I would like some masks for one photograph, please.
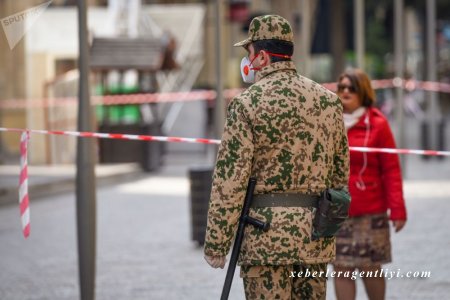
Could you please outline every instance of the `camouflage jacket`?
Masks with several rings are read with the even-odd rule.
[[[204,254],[214,256],[225,256],[229,251],[238,223],[249,177],[253,176],[257,178],[255,193],[299,193],[318,194],[327,187],[340,188],[347,186],[349,166],[349,155],[347,138],[343,123],[342,104],[337,96],[320,85],[298,74],[292,62],[277,62],[263,68],[257,73],[257,82],[231,101],[228,107],[227,117],[213,177],[213,183],[209,208]],[[335,257],[335,238],[327,238],[311,241],[311,229],[315,208],[299,207],[273,207],[269,208],[252,208],[249,215],[272,224],[267,234],[247,225],[239,261],[241,265],[268,265],[330,262]]]

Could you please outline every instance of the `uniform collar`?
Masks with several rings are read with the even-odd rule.
[[[281,62],[276,62],[262,68],[256,73],[255,81],[257,82],[263,78],[274,72],[276,72],[282,70],[292,70],[296,71],[296,69],[295,64],[291,61],[283,61]]]

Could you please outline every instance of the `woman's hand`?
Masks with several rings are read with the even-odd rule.
[[[393,221],[392,221],[394,229],[395,227],[395,232],[398,232],[402,230],[406,223],[406,220],[395,220]]]

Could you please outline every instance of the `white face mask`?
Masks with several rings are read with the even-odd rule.
[[[241,61],[240,69],[243,80],[246,83],[254,83],[255,81],[255,70],[253,66],[252,67],[252,63],[246,55]]]

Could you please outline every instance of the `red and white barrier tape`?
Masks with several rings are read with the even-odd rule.
[[[350,151],[365,152],[379,153],[400,154],[414,154],[418,155],[435,156],[450,156],[450,151],[446,151],[424,150],[409,149],[385,148],[380,148],[358,147],[354,147],[350,146]]]
[[[210,101],[214,100],[216,96],[216,92],[212,90],[203,90],[197,91],[171,93],[151,93],[141,94],[119,95],[91,96],[91,101],[93,105],[114,105],[155,103],[170,102],[193,101],[203,101],[205,100]],[[76,105],[79,100],[75,97],[66,97],[64,98],[34,99],[30,100],[17,99],[0,101],[0,108],[16,109],[25,108],[61,107],[65,106]]]
[[[25,238],[29,237],[30,231],[30,209],[29,205],[28,182],[28,172],[27,155],[28,149],[29,131],[23,131],[21,135],[20,146],[20,167],[19,190],[19,203],[21,219],[22,231]]]
[[[22,132],[27,131],[31,133],[43,134],[52,135],[66,135],[79,137],[100,138],[114,139],[133,140],[149,141],[170,142],[191,143],[214,144],[220,144],[220,140],[213,139],[195,138],[171,137],[159,136],[139,135],[108,133],[83,132],[69,131],[61,131],[39,130],[28,129],[8,128],[0,128],[0,132]]]
[[[197,101],[213,101],[216,97],[216,91],[212,90],[199,90],[195,91],[184,92],[162,93],[133,94],[125,95],[91,96],[92,105],[116,105],[153,103],[168,102]],[[392,79],[372,80],[371,82],[374,89],[383,89],[397,87],[403,87],[410,92],[417,89],[436,92],[450,93],[450,83],[422,81],[406,80],[399,78]],[[46,107],[58,107],[70,105],[76,105],[78,99],[74,97],[68,97],[66,98],[30,99],[16,99],[0,101],[0,108],[5,109],[16,109]],[[232,98],[242,92],[244,89],[228,89],[224,91],[224,97],[228,99]],[[336,91],[337,86],[336,81],[332,83],[322,83],[322,85],[332,91]]]
[[[50,135],[66,135],[80,137],[101,138],[116,139],[150,141],[171,142],[190,143],[213,144],[220,144],[221,141],[216,139],[192,138],[155,136],[108,133],[82,132],[70,131],[59,131],[39,130],[12,128],[4,128],[0,127],[0,132],[21,132],[20,152],[21,152],[20,168],[19,201],[22,229],[24,237],[27,238],[30,233],[30,214],[28,188],[28,169],[27,158],[28,142],[30,133],[34,133]],[[350,147],[351,151],[378,153],[401,154],[411,154],[437,156],[450,156],[450,151],[419,150],[409,149],[376,148],[362,147]]]
[[[415,82],[413,80],[411,84],[417,83],[417,87],[411,89],[412,90],[417,89],[421,89],[423,90],[437,92],[450,93],[450,84],[448,83],[437,82],[423,81],[419,81]],[[408,89],[408,81],[405,85],[405,86],[409,91],[410,89],[409,87]]]
[[[221,141],[216,139],[195,138],[175,137],[157,136],[124,134],[112,133],[81,132],[73,131],[61,131],[39,130],[28,129],[10,128],[4,128],[0,127],[0,132],[25,132],[52,135],[66,135],[79,137],[100,138],[132,140],[150,141],[169,142],[190,143],[213,144],[220,144]],[[360,147],[350,147],[351,151],[380,153],[399,154],[410,154],[436,156],[450,156],[450,151],[419,150],[411,149],[378,148]]]

